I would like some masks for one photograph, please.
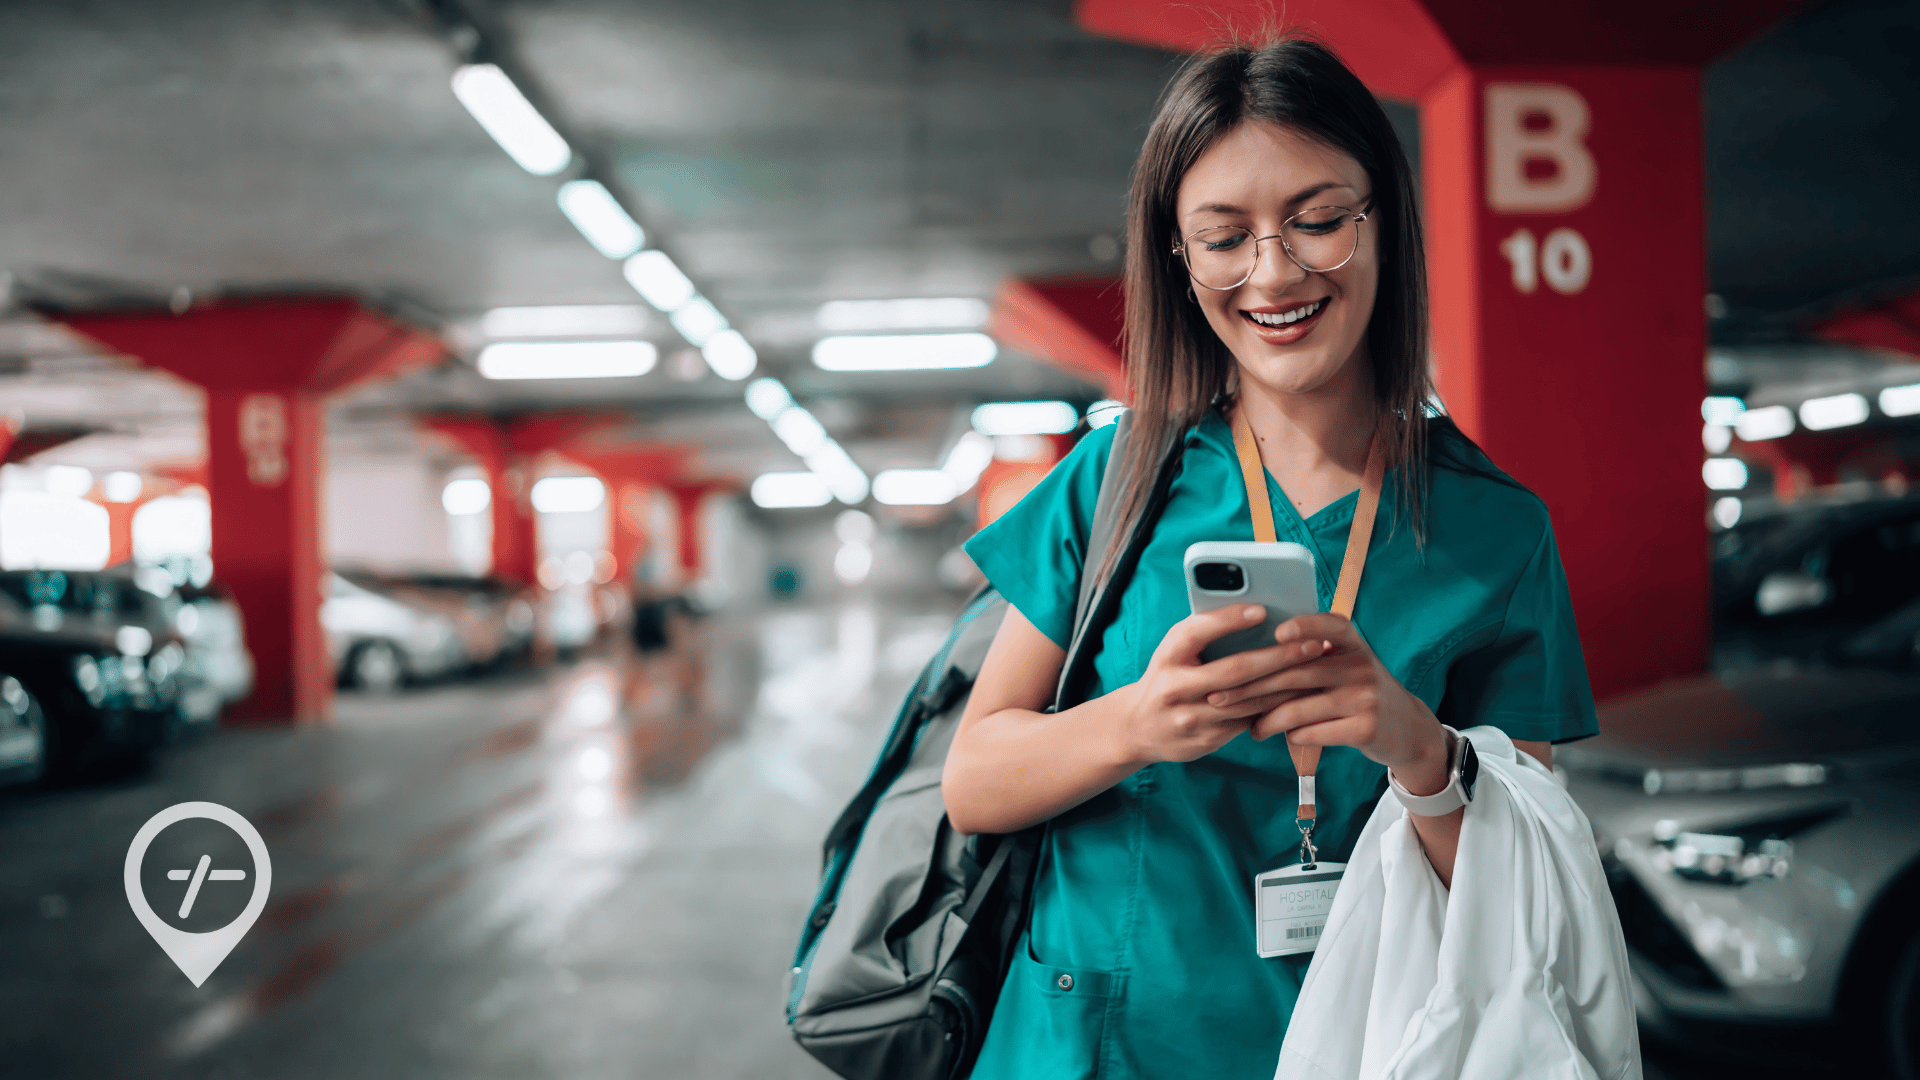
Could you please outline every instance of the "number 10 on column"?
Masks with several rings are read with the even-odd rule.
[[[1538,242],[1531,230],[1521,227],[1500,243],[1500,250],[1511,266],[1513,287],[1521,294],[1534,293],[1542,277],[1551,289],[1563,295],[1574,295],[1584,290],[1590,281],[1592,266],[1591,251],[1583,236],[1574,229],[1564,227],[1548,232],[1543,243]]]

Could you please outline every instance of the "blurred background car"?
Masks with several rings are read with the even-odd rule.
[[[140,766],[179,733],[179,674],[186,652],[170,625],[160,597],[137,584],[131,572],[33,571],[0,572],[0,675],[11,676],[38,705],[44,717],[44,771],[67,775],[100,760]],[[16,703],[10,707],[16,713],[26,708]]]
[[[441,611],[362,586],[336,573],[328,575],[329,591],[322,606],[321,620],[326,633],[330,658],[341,684],[380,693],[390,692],[407,683],[435,679],[464,668],[471,659],[453,619]]]
[[[1895,1075],[1911,1077],[1920,1057],[1920,837],[1920,676],[1860,669],[1785,667],[1680,681],[1618,700],[1602,709],[1601,736],[1555,750],[1570,791],[1594,825],[1626,936],[1643,1026],[1658,1036],[1762,1055],[1793,1044],[1864,1050],[1870,1068],[1897,1064]]]
[[[359,587],[408,605],[439,613],[451,620],[461,640],[468,666],[483,668],[525,659],[532,653],[535,630],[535,591],[487,576],[427,573],[393,573],[361,568],[335,568],[338,575]]]
[[[0,675],[0,787],[30,783],[42,777],[46,767],[48,746],[45,715],[39,703],[17,678]]]
[[[1920,598],[1920,498],[1880,499],[1845,502],[1802,501],[1723,531],[1714,538],[1715,668],[1730,671],[1783,660],[1808,660],[1910,667],[1920,643]]]
[[[173,623],[185,646],[186,654],[181,669],[180,714],[189,725],[207,725],[217,720],[224,706],[250,694],[254,677],[253,661],[245,646],[243,620],[239,609],[227,591],[216,582],[201,586],[186,585],[177,589]]]

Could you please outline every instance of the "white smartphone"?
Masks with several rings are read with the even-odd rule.
[[[1198,613],[1236,604],[1260,604],[1266,608],[1266,617],[1259,625],[1228,634],[1212,642],[1200,655],[1203,663],[1251,649],[1273,646],[1276,627],[1293,617],[1319,611],[1313,555],[1305,546],[1288,542],[1201,542],[1190,545],[1184,556],[1184,568],[1192,613]]]

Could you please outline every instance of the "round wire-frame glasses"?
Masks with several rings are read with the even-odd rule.
[[[1322,273],[1340,269],[1357,253],[1360,232],[1358,225],[1369,219],[1371,208],[1359,213],[1345,206],[1326,206],[1304,209],[1284,220],[1279,233],[1257,238],[1251,230],[1237,226],[1217,226],[1197,231],[1174,244],[1195,283],[1214,291],[1228,291],[1243,285],[1257,272],[1261,241],[1278,239],[1290,260],[1305,271]],[[1232,277],[1236,271],[1240,275],[1229,284],[1215,283]],[[1250,244],[1253,253],[1250,259],[1241,254]]]

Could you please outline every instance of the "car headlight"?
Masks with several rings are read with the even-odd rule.
[[[106,699],[107,693],[100,667],[92,655],[82,654],[74,657],[72,661],[72,676],[88,702],[95,706],[100,706]]]
[[[1761,878],[1787,878],[1794,864],[1791,837],[1849,812],[1849,803],[1833,803],[1784,815],[1706,831],[1686,830],[1678,820],[1666,819],[1655,823],[1652,843],[1647,850],[1647,864],[1655,868],[1690,880],[1736,886]]]

